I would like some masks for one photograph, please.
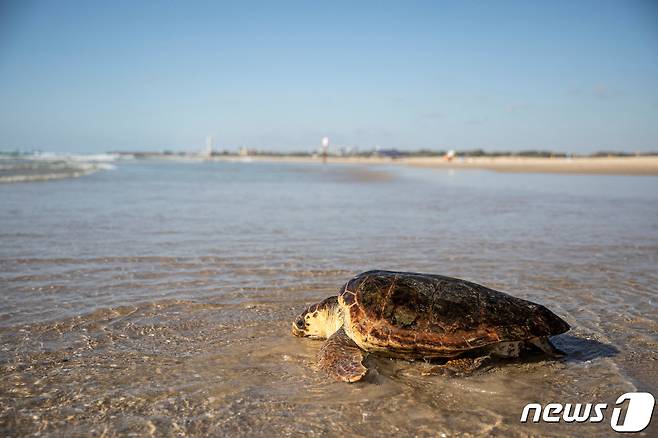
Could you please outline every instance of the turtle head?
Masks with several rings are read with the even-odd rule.
[[[309,307],[296,318],[292,324],[292,334],[299,337],[308,337],[316,339],[326,339],[338,330],[343,324],[342,312],[336,296],[332,296],[320,302]]]

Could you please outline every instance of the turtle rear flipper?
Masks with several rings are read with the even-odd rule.
[[[347,336],[343,328],[341,328],[329,337],[321,347],[318,357],[318,366],[338,380],[349,382],[355,382],[361,379],[366,374],[368,370],[362,363],[365,357],[364,351],[360,349],[354,341]]]
[[[457,358],[448,360],[445,364],[432,366],[427,370],[420,373],[423,375],[443,375],[447,374],[458,375],[467,375],[471,374],[477,370],[482,368],[484,363],[491,360],[491,355],[489,354],[482,356],[473,358],[469,357]]]

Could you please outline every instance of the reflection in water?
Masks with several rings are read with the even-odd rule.
[[[260,164],[131,164],[80,179],[0,186],[0,283],[2,290],[0,312],[0,428],[4,433],[111,434],[300,434],[369,435],[389,433],[428,435],[466,433],[511,435],[544,434],[601,435],[610,430],[606,424],[519,424],[521,409],[528,402],[612,402],[624,392],[635,390],[657,392],[658,310],[656,303],[658,232],[655,178],[596,176],[506,175],[474,171],[452,173],[402,168]],[[330,381],[313,366],[321,342],[291,337],[290,321],[306,305],[333,294],[351,275],[372,268],[440,273],[471,280],[548,306],[571,324],[574,330],[554,340],[569,356],[558,362],[535,353],[504,362],[469,377],[424,376],[427,364],[370,356],[372,370],[363,383],[351,385]]]

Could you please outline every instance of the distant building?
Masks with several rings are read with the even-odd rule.
[[[241,156],[248,156],[250,155],[250,151],[248,148],[244,147],[240,147],[239,150],[238,155]]]
[[[401,156],[401,152],[396,149],[378,149],[377,148],[376,153],[378,156],[394,158],[398,158]]]

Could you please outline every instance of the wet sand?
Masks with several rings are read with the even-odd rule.
[[[98,172],[85,178],[0,186],[0,239],[0,432],[4,435],[91,436],[201,436],[344,435],[470,436],[600,436],[610,434],[609,422],[577,424],[521,424],[518,419],[526,402],[610,403],[626,391],[658,392],[658,323],[656,255],[658,251],[658,205],[654,178],[434,171],[402,166],[385,167],[267,163],[143,163],[119,164],[114,172]],[[573,330],[553,340],[568,356],[558,362],[537,353],[499,363],[472,376],[424,376],[428,364],[370,356],[366,361],[371,370],[365,381],[351,385],[332,381],[313,367],[321,342],[291,336],[290,321],[307,305],[334,294],[351,275],[372,268],[433,272],[471,280],[546,305],[572,325]],[[657,433],[655,421],[644,435]]]
[[[328,162],[346,164],[395,164],[426,168],[449,169],[476,169],[500,172],[523,173],[547,173],[621,175],[658,175],[658,157],[653,156],[639,157],[608,157],[544,158],[510,157],[474,157],[456,158],[450,161],[444,159],[440,157],[388,158],[384,157],[329,157]],[[285,156],[254,156],[252,157],[220,157],[216,160],[235,161],[264,161],[294,163],[322,163],[321,158]]]

